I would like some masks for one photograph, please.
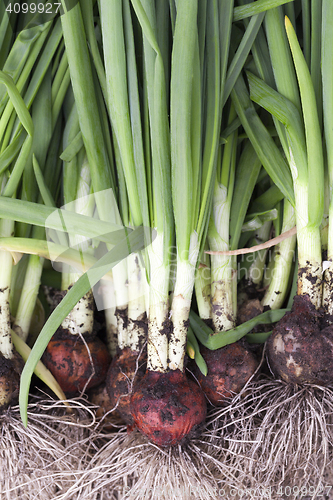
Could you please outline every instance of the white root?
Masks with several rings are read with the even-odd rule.
[[[279,243],[275,248],[274,261],[274,265],[272,273],[272,277],[268,288],[261,302],[263,306],[268,306],[272,309],[278,309],[282,307],[288,287],[290,270],[295,253],[296,235],[294,235]],[[282,233],[287,232],[295,226],[295,213],[293,208],[289,201],[285,199],[284,204],[284,211]]]
[[[94,302],[93,293],[90,289],[90,291],[82,297],[69,314],[62,322],[62,328],[66,330],[70,333],[74,335],[85,334],[85,333],[89,334],[93,332],[94,310]]]
[[[116,355],[118,342],[117,335],[117,319],[115,313],[116,306],[114,285],[113,280],[101,280],[101,284],[97,293],[102,296],[104,310],[106,323],[106,336],[107,338],[106,343],[110,354],[112,358]]]
[[[164,249],[164,238],[163,233],[157,232],[156,237],[148,248],[149,261],[150,265],[149,288],[150,293],[149,298],[148,334],[147,353],[148,360],[147,369],[153,371],[166,372],[168,367],[168,333],[165,329],[169,322],[169,301],[168,297],[169,287],[169,265],[163,261]]]
[[[216,332],[233,328],[235,323],[237,306],[236,302],[235,289],[236,285],[235,258],[231,256],[216,254],[211,254],[211,315],[214,327]],[[227,188],[221,184],[215,187],[213,202],[212,213],[208,231],[208,237],[210,249],[213,252],[229,250],[229,227],[230,205],[227,195]]]
[[[143,319],[145,317],[146,309],[146,295],[149,290],[146,278],[145,270],[140,262],[141,257],[138,253],[133,253],[127,258],[128,272],[128,289],[129,293],[128,314],[128,343],[130,348],[134,351],[138,351],[140,348],[140,344],[146,336],[146,332],[145,327],[139,325],[138,321]]]
[[[11,253],[4,251],[0,251],[0,352],[6,359],[11,359],[13,355],[13,347],[10,330],[11,330],[11,319],[9,299],[13,260]],[[1,220],[0,225],[0,236],[4,237],[7,236],[11,236],[14,230],[14,222],[9,220]]]
[[[90,458],[96,450],[94,442],[95,428],[96,424],[93,409],[85,406],[86,402],[68,401],[75,412],[71,417],[64,409],[62,402],[38,398],[33,398],[28,406],[28,424],[27,429],[22,423],[18,406],[13,406],[0,416],[1,435],[0,440],[0,496],[2,500],[16,500],[37,498],[41,500],[48,500],[52,498],[72,500],[81,498],[80,493],[79,478],[83,476]],[[74,486],[75,493],[71,497],[71,490]]]
[[[190,443],[186,448],[179,446],[163,450],[148,442],[146,438],[135,431],[129,435],[124,431],[116,435],[110,435],[109,440],[102,449],[98,451],[90,462],[82,488],[82,497],[86,498],[91,491],[107,493],[112,491],[116,492],[119,498],[129,498],[137,500],[192,500],[196,499],[207,500],[218,497],[218,491],[222,491],[226,484],[240,485],[233,475],[237,473],[227,463],[227,453],[224,457],[226,463],[216,460],[204,441],[196,440]]]
[[[332,426],[333,422],[333,389],[311,385],[297,386],[263,376],[249,383],[242,393],[236,396],[228,408],[216,410],[211,416],[205,438],[217,448],[216,457],[221,459],[223,454],[218,454],[218,449],[226,442],[230,454],[237,469],[242,471],[238,478],[243,483],[243,487],[254,488],[258,491],[271,492],[269,498],[275,499],[279,498],[278,491],[284,491],[285,487],[297,489],[301,485],[311,498],[317,498],[321,485],[325,484],[325,474],[330,466],[333,442]]]
[[[177,267],[176,280],[171,310],[171,315],[173,327],[169,342],[169,350],[168,354],[169,360],[169,367],[171,370],[180,369],[182,372],[186,347],[186,341],[188,325],[188,321],[192,295],[194,286],[195,272],[195,268],[199,252],[198,235],[194,231],[191,236],[188,260],[184,260],[177,254]]]

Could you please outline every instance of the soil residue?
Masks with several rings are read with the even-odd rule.
[[[14,349],[14,354],[12,359],[10,360],[6,358],[0,353],[0,412],[10,403],[16,402],[18,396],[19,390],[19,385],[21,370],[23,362],[22,358],[18,354]]]
[[[262,313],[263,313],[264,309],[264,308],[258,298],[254,298],[256,299],[251,299],[244,302],[240,308],[239,307],[237,318],[237,322],[238,324],[242,324],[257,316]]]

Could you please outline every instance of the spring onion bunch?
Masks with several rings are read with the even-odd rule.
[[[49,22],[34,27],[29,25],[17,37],[11,47],[10,41],[11,25],[4,23],[3,28],[8,35],[2,39],[2,55],[7,54],[1,65],[1,160],[2,197],[14,197],[20,194],[23,199],[32,199],[35,193],[32,169],[32,156],[34,151],[40,158],[45,158],[51,131],[49,126],[51,110],[49,106],[50,74],[48,70],[52,57],[57,49],[61,36],[60,24]],[[2,250],[3,270],[2,293],[3,300],[1,319],[3,325],[2,332],[2,355],[9,360],[14,356],[11,337],[11,314],[15,314],[14,328],[24,342],[27,338],[31,320],[35,306],[39,284],[38,272],[33,271],[34,266],[40,267],[38,261],[27,266],[26,277],[32,286],[19,294],[14,292],[19,289],[15,284],[18,267],[24,276],[24,266],[18,265],[13,269],[13,256],[15,262],[15,254]],[[14,232],[14,221],[2,219],[2,237],[12,237]],[[19,344],[18,351],[27,351],[23,344],[14,333],[15,344]],[[44,117],[40,114],[40,110],[42,105],[46,105]],[[20,56],[22,60],[21,65],[14,64]],[[10,399],[11,390],[7,390],[7,403]],[[28,110],[33,103],[32,118]],[[33,76],[32,69],[36,63]],[[22,189],[19,187],[22,178]],[[36,278],[34,286],[31,282]],[[58,385],[56,392],[60,393]],[[9,20],[6,15],[4,21]],[[27,228],[20,229],[26,232]]]
[[[261,484],[287,484],[292,487],[302,481],[309,487],[313,485],[313,495],[320,484],[330,453],[330,413],[332,406],[331,376],[332,358],[332,336],[328,312],[329,270],[324,281],[326,292],[322,293],[323,262],[322,251],[326,243],[322,238],[325,194],[324,183],[326,162],[321,119],[326,113],[326,105],[321,92],[321,78],[323,74],[323,95],[329,100],[329,65],[323,63],[326,51],[329,46],[329,36],[325,28],[329,15],[322,2],[303,3],[299,19],[295,5],[288,9],[291,16],[283,17],[287,9],[274,9],[266,13],[265,24],[269,58],[274,77],[270,79],[254,65],[250,65],[247,74],[251,100],[268,111],[273,119],[279,139],[280,147],[289,166],[293,181],[293,197],[285,193],[284,218],[291,217],[294,210],[297,229],[297,261],[295,280],[297,294],[291,293],[287,306],[292,308],[275,327],[267,343],[267,362],[275,378],[263,376],[251,385],[243,404],[239,404],[240,413],[236,417],[246,420],[239,433],[245,441],[251,436],[253,444],[248,447],[240,446],[233,451],[252,457],[254,466],[245,460],[244,470]],[[260,417],[259,425],[251,419]],[[251,408],[251,415],[245,411],[246,407]],[[301,462],[303,467],[293,473]],[[255,148],[255,138],[249,136]],[[264,117],[264,112],[259,108],[258,113]],[[327,128],[325,138],[329,145]],[[235,94],[241,88],[237,84]],[[239,114],[245,122],[246,117]]]
[[[206,348],[202,349],[207,366],[203,365],[202,360],[198,357],[197,361],[200,368],[196,373],[211,402],[217,405],[224,405],[227,399],[241,390],[258,366],[258,361],[245,347],[234,343],[240,338],[236,327],[237,307],[237,282],[238,272],[236,256],[228,255],[229,250],[236,250],[239,244],[244,245],[247,241],[241,237],[241,230],[248,229],[260,219],[260,227],[256,235],[266,241],[269,237],[271,222],[261,222],[271,212],[275,205],[256,207],[254,202],[246,214],[257,182],[261,184],[267,175],[264,170],[259,177],[262,163],[277,185],[283,187],[285,193],[292,194],[291,176],[283,159],[271,137],[255,112],[242,80],[240,62],[245,61],[251,49],[254,60],[258,62],[263,39],[262,24],[264,16],[259,14],[249,21],[244,18],[245,32],[228,70],[225,92],[231,90],[230,81],[235,82],[231,93],[232,105],[226,130],[225,144],[220,147],[212,210],[208,232],[208,254],[210,253],[210,265],[206,260],[199,273],[200,278],[196,284],[196,295],[200,318],[211,322],[213,330],[202,324],[193,311],[191,320],[193,329]],[[248,279],[255,281],[254,272],[260,272],[256,282],[261,283],[265,260],[266,250],[260,250],[252,265],[247,269]],[[258,300],[243,306],[243,312],[249,309],[251,314],[244,321],[263,312],[263,307],[269,299],[268,293],[262,306]],[[237,141],[237,115],[252,143]],[[268,141],[261,141],[256,138],[259,130],[264,131]],[[275,308],[281,307],[288,287],[286,283],[281,302]],[[292,250],[287,254],[291,264]],[[272,282],[271,287],[276,289],[277,285]],[[244,314],[240,311],[239,318],[243,318]],[[243,145],[241,155],[239,145]],[[206,279],[201,279],[205,272]],[[254,244],[250,240],[249,247]]]
[[[192,431],[201,424],[205,417],[205,404],[201,390],[186,379],[184,372],[184,361],[189,310],[194,283],[195,269],[206,219],[205,208],[209,200],[213,163],[207,173],[202,172],[200,158],[201,87],[203,62],[200,58],[200,41],[197,24],[198,8],[197,2],[179,3],[176,19],[170,19],[174,23],[172,53],[161,52],[159,40],[162,36],[164,24],[158,27],[162,20],[152,2],[136,2],[132,2],[136,18],[133,22],[141,29],[143,43],[140,49],[143,54],[144,66],[141,78],[144,83],[143,100],[137,101],[134,92],[137,82],[129,96],[131,113],[127,128],[128,140],[124,139],[126,130],[119,128],[127,122],[118,118],[125,115],[126,108],[122,107],[121,114],[115,96],[126,86],[117,77],[126,74],[126,58],[122,62],[122,66],[111,72],[112,55],[105,60],[112,123],[114,129],[125,178],[131,215],[135,224],[135,201],[138,200],[142,220],[156,232],[147,249],[146,262],[149,287],[148,338],[147,351],[147,373],[135,389],[131,399],[131,410],[135,425],[155,443],[166,446],[180,442]],[[102,29],[106,49],[115,51],[129,31],[129,12],[126,6],[124,12],[113,4],[101,2]],[[174,227],[176,234],[176,266],[175,281],[172,285],[173,299],[169,303],[169,290],[171,275],[171,251]],[[136,125],[140,122],[144,124],[144,133],[138,137]],[[181,39],[184,29],[189,33],[186,43]],[[127,69],[128,86],[131,90],[131,72]],[[143,152],[135,163],[130,155],[138,154]],[[191,397],[194,405],[185,404],[185,399]],[[170,90],[167,85],[167,74],[171,74]],[[119,36],[117,40],[110,39],[110,33]],[[130,57],[135,52],[128,51],[127,65]],[[131,151],[130,143],[139,145]],[[170,126],[167,118],[170,105]],[[106,29],[112,21],[113,30]],[[192,405],[198,410],[192,415]],[[114,12],[118,12],[119,18],[114,18]],[[117,33],[123,26],[124,33]],[[167,412],[169,419],[162,417]],[[129,97],[124,96],[125,103]]]
[[[45,258],[55,254],[70,267],[62,276],[65,296],[47,320],[34,345],[23,372],[20,401],[23,420],[27,422],[26,408],[31,374],[46,347],[49,357],[54,340],[63,349],[66,336],[49,341],[59,327],[77,345],[82,334],[86,351],[92,331],[92,288],[101,278],[109,347],[114,361],[108,375],[108,391],[114,407],[126,409],[121,418],[161,448],[185,443],[199,432],[206,419],[206,402],[200,387],[186,377],[186,351],[199,362],[201,387],[216,370],[209,360],[211,355],[221,376],[221,353],[230,352],[225,363],[241,382],[223,387],[220,379],[215,400],[212,393],[207,396],[215,404],[241,390],[259,363],[236,342],[255,324],[237,326],[237,256],[223,253],[245,245],[252,221],[268,219],[254,235],[268,240],[273,222],[276,236],[297,226],[298,264],[298,291],[293,312],[279,323],[268,343],[269,363],[276,374],[291,383],[326,383],[331,376],[330,331],[322,328],[321,304],[330,312],[330,267],[326,272],[323,298],[321,289],[322,267],[322,243],[320,239],[324,199],[324,164],[321,137],[321,88],[318,65],[320,42],[309,42],[304,1],[304,54],[289,20],[284,24],[280,0],[248,2],[175,0],[169,2],[150,0],[80,0],[68,10],[63,0],[63,16],[28,33],[37,39],[18,37],[11,52],[8,31],[0,31],[1,56],[0,117],[0,169],[2,178],[0,244],[3,335],[0,344],[4,366],[12,363],[10,311],[15,318],[13,339],[27,340]],[[278,321],[288,289],[296,236],[274,248],[274,273],[259,307],[272,308],[254,321]],[[61,159],[63,163],[63,200],[60,196],[48,164],[53,141],[59,140],[61,126],[65,127]],[[330,74],[327,63],[323,72],[325,141],[329,159],[330,101]],[[62,216],[68,226],[69,241],[45,241],[45,226],[49,235],[62,232]],[[330,60],[330,38],[324,21],[323,60]],[[301,320],[309,320],[305,332],[311,344],[305,344],[297,329]],[[191,309],[194,287],[199,316],[213,327],[209,329]],[[14,68],[10,60],[20,47],[23,63]],[[32,254],[12,269],[16,252]],[[318,24],[318,8],[313,7],[313,30]],[[331,14],[328,2],[323,2],[326,21]],[[298,357],[299,344],[304,347],[306,361]],[[329,228],[327,262],[332,260]],[[256,255],[263,265],[267,250]],[[291,3],[283,10],[296,14]],[[248,271],[254,282],[254,264]],[[46,106],[48,111],[42,118],[40,109]],[[205,347],[199,349],[196,336]]]
[[[305,297],[305,301],[308,305],[310,315],[321,306],[322,298],[321,280],[322,266],[320,228],[323,216],[324,190],[324,166],[319,124],[316,101],[310,74],[290,21],[286,18],[286,29],[297,74],[301,96],[304,125],[300,113],[296,108],[292,108],[292,113],[282,113],[284,98],[270,90],[262,82],[260,91],[258,81],[255,76],[249,75],[251,98],[262,104],[285,123],[289,147],[290,167],[293,174],[296,205],[297,235],[298,247],[298,297]],[[287,354],[286,368],[279,368],[287,379],[295,382],[320,380],[311,370],[311,352],[306,353],[308,367],[303,369],[293,355],[292,363]],[[276,369],[277,360],[273,361],[283,350],[282,333],[277,333],[270,339],[270,356],[271,362]],[[280,105],[278,110],[272,108],[277,101]],[[293,367],[289,378],[288,371],[289,364]],[[290,339],[296,341],[289,332]],[[311,197],[309,189],[312,185]],[[313,144],[314,138],[319,139]],[[313,201],[314,197],[316,201],[315,207]],[[297,299],[297,304],[303,302]]]

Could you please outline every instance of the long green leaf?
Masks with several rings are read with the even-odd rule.
[[[148,106],[152,167],[153,218],[155,227],[164,234],[164,258],[168,260],[168,254],[173,236],[173,223],[171,189],[171,177],[170,138],[165,77],[162,55],[156,38],[156,25],[155,6],[153,0],[130,0],[141,27],[143,33],[145,70],[145,80]]]
[[[110,163],[106,147],[104,142],[95,89],[85,31],[79,2],[69,10],[67,10],[65,0],[61,0],[65,12],[61,17],[63,32],[70,71],[72,85],[79,118],[81,132],[90,167],[93,187],[95,193],[112,187],[112,178],[110,170]],[[109,220],[110,214],[110,207],[96,199],[100,218],[104,220]]]
[[[214,333],[195,312],[191,310],[190,315],[190,324],[196,336],[203,345],[209,349],[215,350],[238,341],[252,330],[256,325],[273,323],[279,321],[289,309],[279,309],[277,310],[270,310],[263,313],[231,330]]]
[[[262,80],[258,78],[249,71],[247,74],[250,86],[250,98],[264,108],[285,125],[289,146],[291,150],[297,172],[295,176],[306,184],[308,179],[308,165],[304,130],[302,118],[296,106],[288,99],[270,87]]]
[[[285,22],[287,34],[293,57],[300,90],[305,129],[308,166],[308,185],[311,186],[311,194],[308,198],[308,205],[309,223],[318,228],[322,221],[324,210],[324,165],[321,132],[320,128],[315,94],[309,69],[298,41],[295,31],[288,18],[286,18]]]
[[[234,8],[233,22],[239,21],[245,18],[256,15],[260,13],[287,3],[295,1],[293,0],[259,0],[249,3]]]
[[[44,206],[40,204],[36,203],[13,199],[0,196],[0,218],[4,218],[35,225],[49,228],[56,231],[67,232],[71,234],[79,234],[89,239],[94,238],[100,241],[104,241],[115,245],[123,236],[124,227],[119,225],[93,218],[88,217],[68,211]],[[129,228],[125,229],[129,232],[133,231]]]
[[[171,147],[172,169],[172,192],[177,246],[184,260],[189,249],[191,232],[195,229],[191,225],[191,206],[195,207],[196,203],[195,197],[197,193],[193,193],[191,137],[191,116],[193,71],[194,55],[197,37],[197,0],[182,0],[178,5],[174,37],[172,57],[170,119],[171,123]],[[184,38],[184,33],[188,34]]]
[[[249,24],[233,58],[228,69],[227,77],[224,90],[223,97],[223,105],[224,105],[232,90],[242,70],[249,53],[259,30],[264,18],[264,12],[256,16],[253,16]]]
[[[21,122],[27,132],[31,137],[33,134],[33,124],[32,119],[22,97],[17,89],[13,80],[10,76],[2,71],[0,71],[0,83],[5,84],[10,99]]]
[[[232,250],[237,249],[243,223],[248,207],[261,167],[261,163],[250,142],[248,141],[244,149],[239,161],[236,173],[236,178],[234,192],[231,205],[229,230],[230,234],[230,249]]]
[[[128,95],[128,88],[123,13],[123,3],[116,0],[101,0],[100,4],[104,50],[104,54],[106,73],[106,83],[108,95],[108,101],[109,111],[115,133],[121,161],[121,167],[124,171],[128,193],[129,202],[134,224],[140,225],[142,220],[137,181],[135,168],[133,142],[130,118],[130,113]],[[136,71],[134,66],[131,71]]]
[[[232,99],[237,113],[246,132],[262,164],[274,182],[280,190],[289,200],[294,207],[295,202],[292,177],[288,166],[277,146],[256,112],[245,85],[243,78],[239,77],[231,94]]]
[[[82,147],[83,143],[82,134],[80,130],[77,135],[75,137],[66,148],[65,148],[60,157],[64,162],[70,162],[78,153]]]

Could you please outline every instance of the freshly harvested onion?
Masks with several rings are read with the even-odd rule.
[[[148,371],[137,387],[131,398],[131,411],[135,426],[151,441],[161,447],[174,446],[185,442],[200,433],[201,427],[206,417],[206,403],[204,395],[199,386],[192,381],[187,379],[185,374],[179,370],[173,370],[165,373]]]
[[[324,318],[311,302],[307,295],[297,295],[294,299],[292,310],[283,317],[275,327],[267,343],[267,352],[269,364],[275,375],[292,384],[315,384],[323,386],[332,384],[333,376],[333,325],[322,328],[320,323],[324,323]]]
[[[68,395],[73,395],[81,392],[84,388],[87,390],[98,385],[104,381],[106,376],[110,361],[110,357],[106,345],[96,337],[86,340],[86,345],[81,338],[75,335],[71,335],[71,337],[57,339],[53,338],[49,343],[43,356],[43,361],[46,366],[52,373],[65,393]],[[92,359],[91,364],[90,355]]]
[[[232,396],[240,392],[257,368],[259,363],[250,351],[236,342],[216,350],[211,350],[204,347],[200,348],[201,353],[205,360],[208,368],[208,373],[205,377],[197,367],[194,368],[194,373],[202,389],[211,403],[216,406],[224,406]]]

